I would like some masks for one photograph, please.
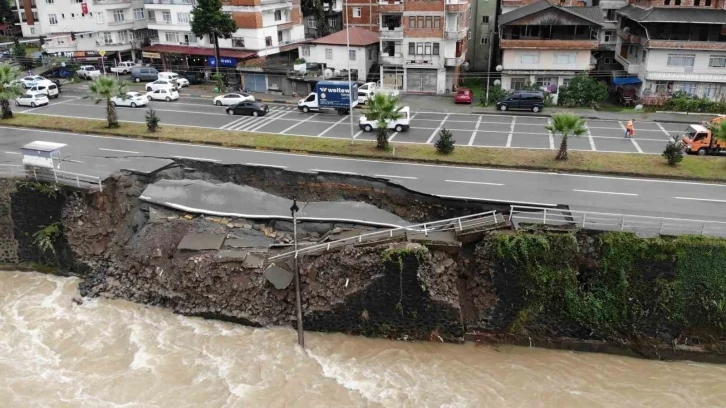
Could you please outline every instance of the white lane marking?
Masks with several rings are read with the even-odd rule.
[[[480,182],[469,181],[455,180],[445,180],[445,182],[456,183],[470,184],[483,185],[499,186],[503,186],[506,184],[500,183]]]
[[[431,144],[433,140],[439,132],[443,127],[444,122],[449,118],[450,114],[446,114],[445,118],[441,121],[440,125],[438,126],[427,140],[426,144]]]
[[[623,125],[622,121],[618,121],[617,123],[619,124],[623,132],[625,132],[626,128],[624,124]]]
[[[286,133],[297,126],[314,118],[320,114],[321,113],[316,113],[312,115],[311,115],[307,118],[300,121],[280,132],[278,133],[283,134],[285,134]]]
[[[201,161],[214,162],[218,162],[221,160],[214,159],[200,158],[196,157],[180,156],[172,156],[173,158],[184,159],[194,160]]]
[[[227,128],[227,130],[242,130],[248,125],[254,122],[255,121],[255,117],[246,117],[236,122],[232,125]]]
[[[548,130],[549,144],[549,149],[553,150],[555,149],[554,140],[554,136],[552,132]],[[547,119],[548,126],[552,126],[552,122],[550,118]]]
[[[656,124],[670,139],[671,135],[670,134],[660,123],[656,122]]]
[[[685,200],[700,201],[707,202],[711,202],[726,203],[726,200],[710,199],[701,198],[685,197],[673,197],[676,199]]]
[[[515,125],[515,124],[517,117],[513,115],[510,126],[510,131],[508,134],[506,143],[506,147],[510,149],[512,141]]]
[[[69,162],[74,163],[83,164],[84,162],[77,160],[65,158],[62,160],[65,162]]]
[[[589,128],[589,127],[586,126],[587,132],[587,136],[589,141],[590,147],[592,151],[597,151],[594,141],[593,137]]]
[[[223,116],[230,116],[225,113],[218,113],[202,112],[196,111],[194,112],[181,110],[163,109],[158,109],[157,107],[156,111],[163,112],[169,112],[189,114],[191,113],[204,115]],[[87,108],[92,107],[106,109],[106,105],[96,105],[74,104],[69,103],[66,105],[73,106],[79,106]],[[64,102],[60,102],[49,106],[54,106],[61,103],[66,103]],[[129,110],[133,110],[138,108],[128,107]],[[127,107],[117,106],[117,108],[127,108]],[[21,113],[26,113],[30,111],[25,111]]]
[[[358,136],[363,133],[363,130],[359,130],[356,134],[354,134],[353,138],[354,140],[357,139]]]
[[[588,190],[574,189],[571,191],[588,193],[601,194],[619,195],[626,196],[637,196],[639,195],[635,193],[631,193],[611,192],[604,191]]]
[[[266,116],[267,119],[262,119],[262,122],[257,126],[250,128],[246,130],[251,132],[263,127],[273,122],[277,119],[280,119],[288,113],[286,112],[276,112],[278,113],[273,113],[270,117]]]
[[[218,128],[221,129],[226,129],[230,128],[235,125],[242,121],[246,120],[248,118],[244,118],[245,117],[241,118],[235,119],[234,120]]]
[[[456,196],[452,195],[437,195],[438,197],[447,198],[462,199],[467,200],[484,201],[495,202],[511,204],[516,204],[536,206],[547,207],[556,207],[557,204],[546,203],[530,202],[511,200],[496,199],[479,197]]]
[[[288,166],[275,165],[265,164],[248,162],[244,164],[251,166],[266,167],[268,167],[282,169],[286,169],[287,167]]]
[[[391,142],[396,135],[398,135],[398,132],[395,132],[388,138],[388,142]]]
[[[356,175],[358,174],[354,172],[340,171],[335,170],[315,169],[311,169],[311,171],[319,172],[332,173],[342,174],[351,175]]]
[[[389,178],[408,179],[418,179],[415,177],[405,176],[387,175],[375,174],[374,177]]]
[[[347,119],[349,119],[349,117],[345,116],[327,128],[317,135],[317,137],[321,137],[326,133],[331,130],[336,126],[339,124],[340,124]]]
[[[643,152],[643,151],[639,145],[634,138],[631,137],[630,140],[635,148],[636,148],[637,152],[642,154]]]
[[[5,151],[2,153],[13,155],[21,155],[21,153],[19,152],[15,152]]]
[[[477,132],[479,128],[481,123],[482,115],[480,115],[475,126],[475,128],[472,132],[472,134],[468,143],[468,146],[472,146],[476,136],[476,132]]]
[[[136,154],[140,154],[139,152],[133,151],[123,150],[111,149],[103,148],[99,148],[99,150],[104,151],[116,152],[121,153]]]

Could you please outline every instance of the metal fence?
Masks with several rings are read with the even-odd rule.
[[[75,186],[79,188],[88,188],[92,190],[97,189],[103,192],[103,181],[100,177],[70,172],[51,169],[27,168],[21,165],[0,164],[0,174],[8,175],[14,178],[29,178],[37,181],[52,182],[56,184],[61,184]]]
[[[644,216],[584,211],[577,211],[565,209],[511,205],[509,219],[515,229],[521,223],[528,223],[576,228],[610,231],[624,231],[652,235],[702,235],[722,237],[726,237],[726,222]]]
[[[495,211],[490,211],[481,213],[455,218],[419,224],[380,231],[376,231],[325,243],[310,246],[293,251],[279,254],[268,259],[274,261],[311,253],[327,251],[337,248],[353,244],[368,242],[368,243],[396,238],[405,239],[407,233],[415,233],[417,237],[422,235],[427,236],[431,233],[448,231],[459,232],[459,233],[497,225],[505,221],[503,216]]]

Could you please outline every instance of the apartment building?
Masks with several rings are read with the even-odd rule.
[[[726,34],[723,28],[726,23],[726,12],[723,1],[713,0],[638,0],[617,11],[618,19],[616,52],[615,57],[623,66],[626,72],[641,81],[641,96],[669,95],[679,91],[715,100],[726,99]]]
[[[303,10],[305,38],[319,38],[342,30],[343,26],[343,0],[323,0],[322,5],[322,23],[318,14],[312,10],[309,11]]]
[[[471,0],[471,19],[469,25],[470,30],[467,59],[470,63],[469,70],[474,71],[488,71],[491,69],[490,64],[490,54],[495,50],[494,45],[496,42],[496,32],[497,0]]]
[[[567,84],[578,73],[589,72],[596,67],[597,61],[592,54],[599,48],[600,32],[604,24],[603,11],[598,7],[579,7],[557,6],[545,1],[539,1],[511,11],[499,17],[499,25],[501,60],[501,79],[503,88],[514,90],[520,89],[527,83],[536,83],[544,90],[552,94],[556,102],[559,87]]]

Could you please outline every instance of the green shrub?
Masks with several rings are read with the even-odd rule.
[[[149,108],[146,112],[145,119],[148,131],[152,133],[159,129],[160,118],[158,116],[156,112],[153,108]]]
[[[488,100],[487,97],[486,91],[483,91],[480,98],[480,103],[484,106],[490,106],[503,99],[507,96],[509,92],[498,85],[489,87]]]
[[[608,96],[608,89],[605,83],[583,74],[579,74],[573,78],[567,86],[563,86],[559,88],[558,105],[570,107],[592,107],[597,106],[599,102],[606,100]]]
[[[447,128],[442,128],[439,134],[439,139],[435,142],[435,146],[438,152],[445,155],[451,154],[454,150],[455,146],[455,141],[452,137],[452,132],[446,129]]]
[[[674,136],[667,144],[662,154],[662,155],[667,161],[670,166],[674,166],[683,160],[684,152],[684,146],[682,142],[678,136]]]
[[[717,101],[711,101],[707,99],[676,93],[674,96],[666,101],[662,108],[664,110],[682,112],[694,112],[705,113],[726,114],[726,102]]]

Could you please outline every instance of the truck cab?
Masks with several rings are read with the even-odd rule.
[[[726,152],[726,143],[713,135],[710,129],[703,125],[689,125],[681,137],[681,140],[685,147],[686,152],[690,154],[704,155],[711,154],[720,154]]]

